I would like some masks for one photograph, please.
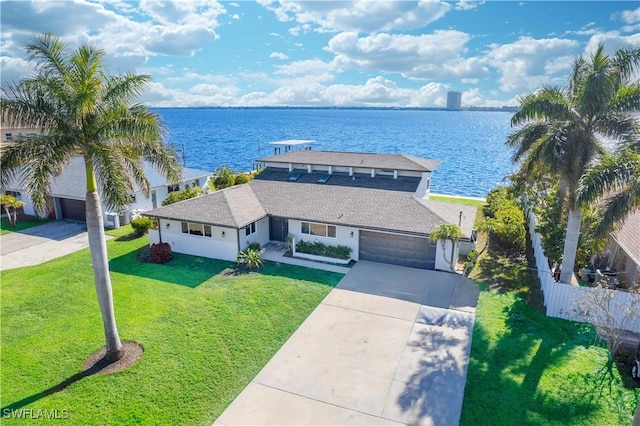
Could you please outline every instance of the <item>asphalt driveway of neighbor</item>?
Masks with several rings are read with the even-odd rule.
[[[47,223],[20,231],[7,234],[0,237],[0,270],[5,270],[34,265],[77,251],[88,246],[88,240],[85,223],[61,220]]]
[[[473,282],[459,275],[370,262],[360,261],[327,296],[261,371],[216,421],[214,425],[360,424],[373,425],[390,424],[457,425],[460,418],[476,307],[479,291]]]

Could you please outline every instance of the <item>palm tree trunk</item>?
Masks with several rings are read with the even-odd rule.
[[[574,206],[569,212],[563,253],[560,278],[560,282],[563,283],[570,284],[572,280],[580,231],[581,223],[581,212],[579,206]]]
[[[105,358],[109,361],[115,361],[121,358],[124,354],[123,346],[120,340],[115,320],[111,281],[108,268],[108,260],[101,205],[91,164],[87,162],[87,187],[88,191],[86,195],[86,219],[89,244],[94,274],[95,287],[102,316],[106,342],[106,351]]]
[[[13,222],[11,213],[8,207],[6,205],[5,207],[5,211],[7,215],[7,219],[8,219],[10,225],[15,226],[15,223]]]

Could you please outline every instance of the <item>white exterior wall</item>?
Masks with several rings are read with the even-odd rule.
[[[240,245],[240,249],[245,250],[250,243],[256,242],[263,245],[269,242],[269,220],[268,216],[256,221],[256,232],[248,236],[246,234],[245,228],[239,229]]]
[[[222,227],[212,226],[212,237],[208,237],[185,234],[181,233],[181,221],[159,219],[159,225],[162,241],[170,244],[173,251],[180,253],[222,260],[235,261],[238,251],[238,233],[236,229]],[[225,233],[224,238],[221,232]],[[150,231],[150,241],[151,239],[151,229]]]
[[[435,269],[449,272],[453,272],[450,264],[448,263],[451,259],[451,252],[453,244],[452,240],[447,240],[445,244],[443,257],[443,246],[441,241],[437,241],[436,253],[435,264]],[[459,243],[456,243],[454,249],[455,250],[453,260],[454,258],[454,263],[453,267],[455,270],[455,262],[457,262],[460,247]]]
[[[301,222],[303,221],[297,220],[289,219],[288,223],[289,229],[289,233],[293,235],[296,242],[302,240],[312,242],[318,241],[324,244],[334,246],[342,245],[350,247],[352,249],[351,258],[355,260],[359,260],[359,232],[358,228],[336,225],[336,237],[323,237],[305,234],[301,234]],[[353,232],[353,237],[351,237],[351,232]],[[317,224],[322,222],[313,222]]]
[[[431,173],[427,172],[422,173],[422,177],[414,196],[421,199],[429,199],[430,191],[430,183]]]
[[[128,210],[142,210],[147,211],[153,209],[151,191],[155,191],[156,195],[157,207],[161,206],[163,201],[167,198],[169,194],[167,185],[162,185],[150,189],[149,197],[145,197],[144,191],[138,191],[134,193],[136,201],[128,206]],[[192,186],[198,179],[200,188],[206,188],[208,174],[197,178],[181,182],[179,185],[179,190],[183,190]]]

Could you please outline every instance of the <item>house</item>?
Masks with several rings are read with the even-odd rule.
[[[264,169],[253,181],[143,213],[158,220],[157,230],[150,230],[150,243],[167,242],[175,252],[233,261],[238,253],[253,242],[264,244],[270,241],[284,241],[290,235],[297,241],[321,242],[327,245],[350,247],[352,260],[367,260],[428,269],[451,270],[447,262],[453,251],[456,260],[460,244],[447,243],[445,248],[429,239],[430,233],[442,223],[460,224],[465,240],[471,239],[476,207],[429,200],[431,175],[440,162],[405,155],[322,151],[303,149],[258,159]]]
[[[640,210],[637,210],[633,213],[629,214],[623,224],[621,224],[617,230],[611,234],[608,250],[610,254],[608,258],[608,269],[616,273],[620,288],[638,288],[640,285]]]
[[[74,157],[60,176],[51,182],[50,195],[50,212],[37,212],[28,197],[23,182],[15,181],[2,188],[4,193],[13,195],[25,203],[23,210],[25,214],[42,217],[48,215],[56,219],[66,219],[82,221],[86,220],[85,214],[86,178],[84,163],[82,157]],[[134,210],[149,210],[159,207],[170,192],[181,190],[193,186],[205,187],[211,172],[187,168],[183,168],[183,174],[182,181],[178,184],[170,184],[148,163],[144,163],[144,172],[150,184],[150,193],[148,198],[142,189],[138,189],[131,194],[131,203],[118,211],[112,211],[103,205],[105,227],[116,228],[130,222],[131,214]]]

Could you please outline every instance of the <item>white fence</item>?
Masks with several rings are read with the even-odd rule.
[[[536,218],[532,211],[528,211],[528,225],[533,247],[538,276],[541,284],[547,316],[566,319],[576,321],[585,322],[585,318],[579,313],[579,301],[585,299],[587,292],[593,292],[597,290],[590,287],[582,287],[555,282],[551,274],[548,260],[543,251],[540,236],[535,230],[536,226]],[[609,305],[612,309],[616,324],[625,330],[640,333],[640,306],[638,306],[638,296],[627,292],[606,289],[601,291],[605,291],[610,299]],[[635,310],[636,314],[632,321],[625,313],[630,309]]]

